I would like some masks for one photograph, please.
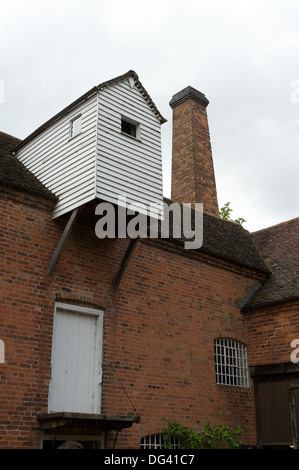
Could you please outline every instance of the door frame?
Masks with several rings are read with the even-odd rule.
[[[298,429],[297,422],[299,419],[299,415],[297,418],[296,413],[296,406],[294,390],[298,390],[299,388],[299,376],[297,381],[289,381],[288,384],[289,391],[290,407],[291,424],[293,441],[293,446],[294,450],[299,448],[298,437]]]

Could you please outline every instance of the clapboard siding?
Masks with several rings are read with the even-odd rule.
[[[42,165],[48,158],[51,162],[55,161],[55,157],[53,160],[53,153],[58,155],[62,152],[67,150],[65,143],[67,138],[69,148],[73,145],[77,145],[76,139],[69,139],[69,121],[78,114],[82,113],[82,106],[80,111],[76,110],[57,123],[35,138],[33,146],[31,143],[26,146],[26,153],[22,156],[22,160],[27,166],[29,165],[33,170],[37,166]],[[88,129],[94,126],[95,114],[95,102],[91,103],[86,103],[86,107],[84,109],[84,119],[82,123],[82,127],[81,142],[87,138],[86,131],[88,135]],[[19,157],[23,154],[22,150],[19,151]],[[37,153],[39,157],[34,159]],[[93,122],[90,124],[90,119]]]
[[[112,156],[117,152],[119,160],[127,161],[127,163],[131,163],[135,165],[138,165],[147,169],[147,167],[151,167],[151,171],[156,171],[157,175],[160,174],[160,170],[161,166],[160,162],[160,158],[154,158],[154,151],[150,157],[148,153],[144,152],[142,148],[137,152],[132,153],[131,149],[130,142],[124,142],[124,145],[121,145],[121,143],[118,139],[114,141],[114,136],[111,136],[111,138],[105,142],[105,153],[110,161],[112,160]],[[136,143],[137,148],[138,143]]]
[[[140,204],[145,205],[148,211],[150,204],[163,202],[160,123],[156,116],[139,90],[135,86],[131,88],[128,81],[124,81],[113,86],[103,89],[99,94],[99,109],[97,171],[97,193],[98,197],[114,203],[118,203],[118,196],[126,196],[127,203],[137,206]],[[121,133],[121,116],[128,117],[140,123],[140,139],[135,139]]]
[[[62,113],[58,120],[39,132],[17,152],[17,157],[46,187],[59,197],[53,213],[54,218],[70,211],[96,198],[117,204],[119,196],[126,196],[127,203],[139,209],[145,206],[148,211],[151,204],[158,203],[162,204],[163,198],[160,118],[149,103],[148,98],[143,93],[138,79],[132,88],[127,78],[104,87],[98,87],[92,96],[74,107],[66,115]],[[121,116],[133,119],[140,124],[140,137],[136,139],[121,132]],[[79,135],[70,139],[70,121],[80,114],[82,115],[82,129]]]
[[[18,152],[17,157],[29,170],[59,198],[53,213],[54,218],[75,208],[95,198],[96,127],[97,119],[97,96],[95,95],[81,105],[74,109],[31,141]],[[80,134],[71,139],[69,133],[69,124],[71,119],[82,113],[82,128]]]

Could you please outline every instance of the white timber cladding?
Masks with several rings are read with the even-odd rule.
[[[113,203],[119,203],[118,196],[125,196],[128,204],[144,213],[141,207],[145,206],[147,214],[151,204],[163,204],[163,196],[162,169],[160,121],[147,102],[139,89],[129,80],[125,80],[111,86],[107,87],[99,91],[98,138],[97,157],[96,189],[98,198]],[[121,122],[123,118],[138,125],[138,133],[136,138],[121,132]]]
[[[53,213],[54,218],[72,210],[95,198],[96,127],[97,115],[97,94],[93,96],[46,129],[18,151],[17,158],[49,189],[59,198]],[[81,114],[81,132],[72,138],[70,134],[71,121]]]
[[[102,356],[103,311],[60,303],[56,303],[55,308],[52,347],[51,375],[48,406],[49,412],[62,412],[100,413],[101,409]]]
[[[99,89],[94,94],[34,137],[17,152],[17,158],[50,190],[59,198],[53,213],[53,219],[77,208],[90,201],[97,199],[118,204],[121,198],[126,198],[126,206],[130,205],[132,209],[149,214],[149,210],[159,203],[160,208],[154,209],[151,215],[159,217],[163,202],[163,193],[160,119],[152,108],[133,77],[126,78]],[[134,124],[136,137],[122,131],[122,120]]]

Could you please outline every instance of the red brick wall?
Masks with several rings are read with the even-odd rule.
[[[115,357],[115,366],[138,414],[142,415],[142,421],[131,430],[122,432],[118,442],[121,447],[127,437],[134,446],[138,446],[141,437],[148,434],[160,432],[167,420],[176,420],[199,430],[203,428],[208,420],[212,424],[245,425],[247,439],[254,440],[255,427],[253,393],[251,386],[247,389],[219,385],[215,385],[214,360],[214,339],[221,335],[236,338],[246,343],[247,335],[244,320],[240,313],[239,306],[243,294],[252,282],[237,273],[159,249],[145,243],[140,243],[109,313],[111,324],[106,323],[105,350],[107,357]],[[111,397],[116,402],[123,401],[124,411],[130,409],[130,405],[110,368],[104,372],[104,389],[103,404],[108,413],[113,413],[113,404],[109,404]],[[118,339],[113,344],[109,339],[112,335]]]
[[[10,190],[10,199],[0,198],[0,254],[1,258],[0,335],[5,344],[5,363],[0,365],[0,448],[16,448],[21,447],[30,448],[39,446],[40,430],[36,418],[37,413],[41,410],[47,398],[46,384],[49,374],[48,363],[49,355],[44,352],[43,341],[49,347],[51,340],[49,335],[44,336],[45,324],[51,320],[46,309],[50,282],[44,275],[49,254],[49,241],[53,232],[50,221],[50,204],[43,200],[38,203],[37,198],[25,194],[21,197],[17,192]]]
[[[286,362],[291,362],[291,354],[293,351],[291,344],[292,340],[299,338],[299,300],[294,301],[274,304],[263,308],[257,308],[253,311],[247,311],[246,317],[248,328],[248,334],[250,341],[248,350],[250,365],[257,365],[276,364]]]
[[[221,335],[235,338],[246,343],[248,338],[244,316],[240,312],[239,303],[257,281],[249,273],[209,258],[195,256],[181,249],[165,250],[166,243],[139,241],[118,290],[113,292],[112,281],[125,250],[128,240],[98,240],[92,227],[76,225],[52,276],[47,276],[47,267],[62,232],[65,221],[51,221],[51,205],[26,196],[22,204],[18,203],[19,196],[11,191],[10,200],[1,199],[0,222],[3,229],[1,255],[5,261],[1,263],[2,289],[1,294],[0,337],[5,343],[5,364],[0,364],[0,448],[38,448],[40,443],[40,427],[36,419],[37,413],[46,412],[50,372],[53,317],[55,299],[103,308],[104,313],[102,412],[106,414],[123,415],[136,413],[141,416],[141,423],[121,432],[118,439],[118,447],[139,447],[140,438],[145,435],[160,432],[166,420],[176,420],[200,430],[208,421],[212,424],[242,425],[247,429],[244,437],[251,443],[255,443],[255,427],[253,389],[224,386],[215,384],[213,341]]]

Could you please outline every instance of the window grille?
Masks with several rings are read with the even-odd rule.
[[[146,436],[141,438],[140,444],[140,448],[143,449],[161,449],[163,444],[163,435],[161,434],[154,434],[156,435],[152,435]],[[170,444],[172,449],[180,449],[181,447],[180,439],[176,437],[172,436],[170,438]]]
[[[221,384],[234,386],[247,387],[248,385],[248,375],[247,352],[247,348],[245,344],[235,340],[227,338],[219,338],[215,340],[215,361],[216,383]]]

